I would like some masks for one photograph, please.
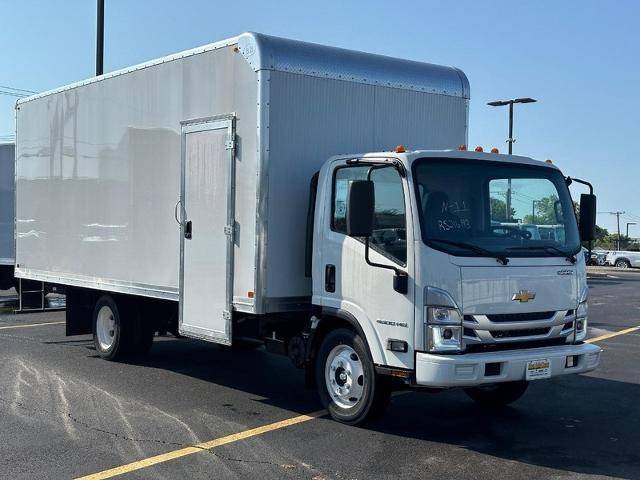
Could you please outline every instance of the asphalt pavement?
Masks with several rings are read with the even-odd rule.
[[[534,382],[522,400],[501,411],[487,411],[477,406],[460,391],[453,390],[435,394],[404,391],[394,396],[384,417],[363,427],[342,426],[324,416],[314,390],[304,390],[302,372],[293,368],[287,359],[261,351],[243,352],[201,342],[164,337],[157,339],[148,358],[133,364],[107,362],[97,357],[90,336],[64,337],[64,311],[13,315],[0,297],[0,478],[9,478],[181,478],[292,478],[317,479],[422,478],[640,478],[640,329],[594,342],[604,349],[601,368],[588,374]],[[615,272],[590,279],[590,337],[598,337],[640,326],[640,274]]]

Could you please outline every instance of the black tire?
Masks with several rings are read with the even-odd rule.
[[[117,303],[111,295],[102,295],[95,304],[92,321],[94,342],[95,348],[100,357],[109,360],[121,360],[127,357],[131,350],[131,345],[133,336],[128,327],[128,323],[123,321],[123,316],[121,310],[128,310],[122,307],[124,302],[121,301]],[[109,320],[113,322],[113,328],[108,330],[101,325]],[[101,318],[104,314],[105,318]]]
[[[514,381],[464,389],[465,393],[472,399],[481,405],[488,407],[501,407],[512,403],[521,398],[527,389],[529,382],[525,381]]]
[[[629,268],[631,266],[628,260],[624,259],[620,259],[615,262],[615,266],[618,268],[625,269]]]
[[[354,425],[382,414],[390,400],[391,386],[390,378],[376,373],[375,368],[362,338],[356,332],[341,328],[331,332],[323,339],[316,357],[315,373],[317,390],[323,404],[333,419],[342,423]],[[350,406],[341,405],[335,401],[340,401],[338,397],[331,393],[326,379],[327,369],[331,370],[331,364],[329,358],[339,346],[345,346],[352,350],[351,357],[354,353],[356,357],[353,361],[357,363],[362,373],[357,379],[349,379],[351,385],[356,381],[361,387],[361,396],[347,400],[354,403]],[[336,371],[336,380],[338,380],[339,371]],[[348,390],[348,384],[346,384],[345,390]],[[359,377],[363,377],[360,384]],[[348,353],[349,349],[344,349]]]
[[[93,313],[93,324],[94,344],[97,352],[104,359],[117,361],[142,356],[148,353],[152,345],[155,332],[150,322],[144,320],[140,315],[134,299],[123,296],[115,297],[108,295],[103,295],[96,302]],[[113,325],[111,336],[99,332],[98,322],[103,308],[109,309],[105,313],[112,317]],[[109,338],[111,341],[105,342],[105,338]]]

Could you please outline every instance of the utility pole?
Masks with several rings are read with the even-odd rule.
[[[623,215],[627,212],[623,211],[618,211],[614,212],[600,212],[602,213],[606,213],[614,215],[616,215],[617,219],[617,251],[621,250],[620,249],[620,215]]]
[[[99,76],[103,74],[103,63],[104,41],[104,0],[97,0],[97,21],[96,44],[96,76]]]

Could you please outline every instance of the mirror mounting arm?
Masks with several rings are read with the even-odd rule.
[[[591,183],[586,181],[568,176],[564,179],[568,187],[571,183],[575,181],[576,182],[585,185],[589,188],[589,191],[590,195],[593,195],[593,187]]]
[[[369,255],[370,246],[369,237],[365,237],[365,260],[367,264],[374,267],[387,269],[395,271],[394,284],[394,290],[399,293],[404,294],[408,294],[408,277],[407,273],[393,266],[389,265],[382,264],[371,261]]]

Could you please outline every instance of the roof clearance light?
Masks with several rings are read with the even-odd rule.
[[[394,151],[396,152],[394,153],[405,153],[406,151],[404,145],[400,144],[396,146]]]
[[[483,152],[483,148],[482,146],[478,146],[475,148],[475,152]]]
[[[458,148],[459,151],[467,151],[467,145],[465,144],[460,144]]]
[[[495,154],[499,154],[500,153],[498,148],[494,147],[491,149],[491,153]]]
[[[547,159],[546,161],[545,159],[545,163],[552,164],[553,164],[552,160],[551,159]]]

